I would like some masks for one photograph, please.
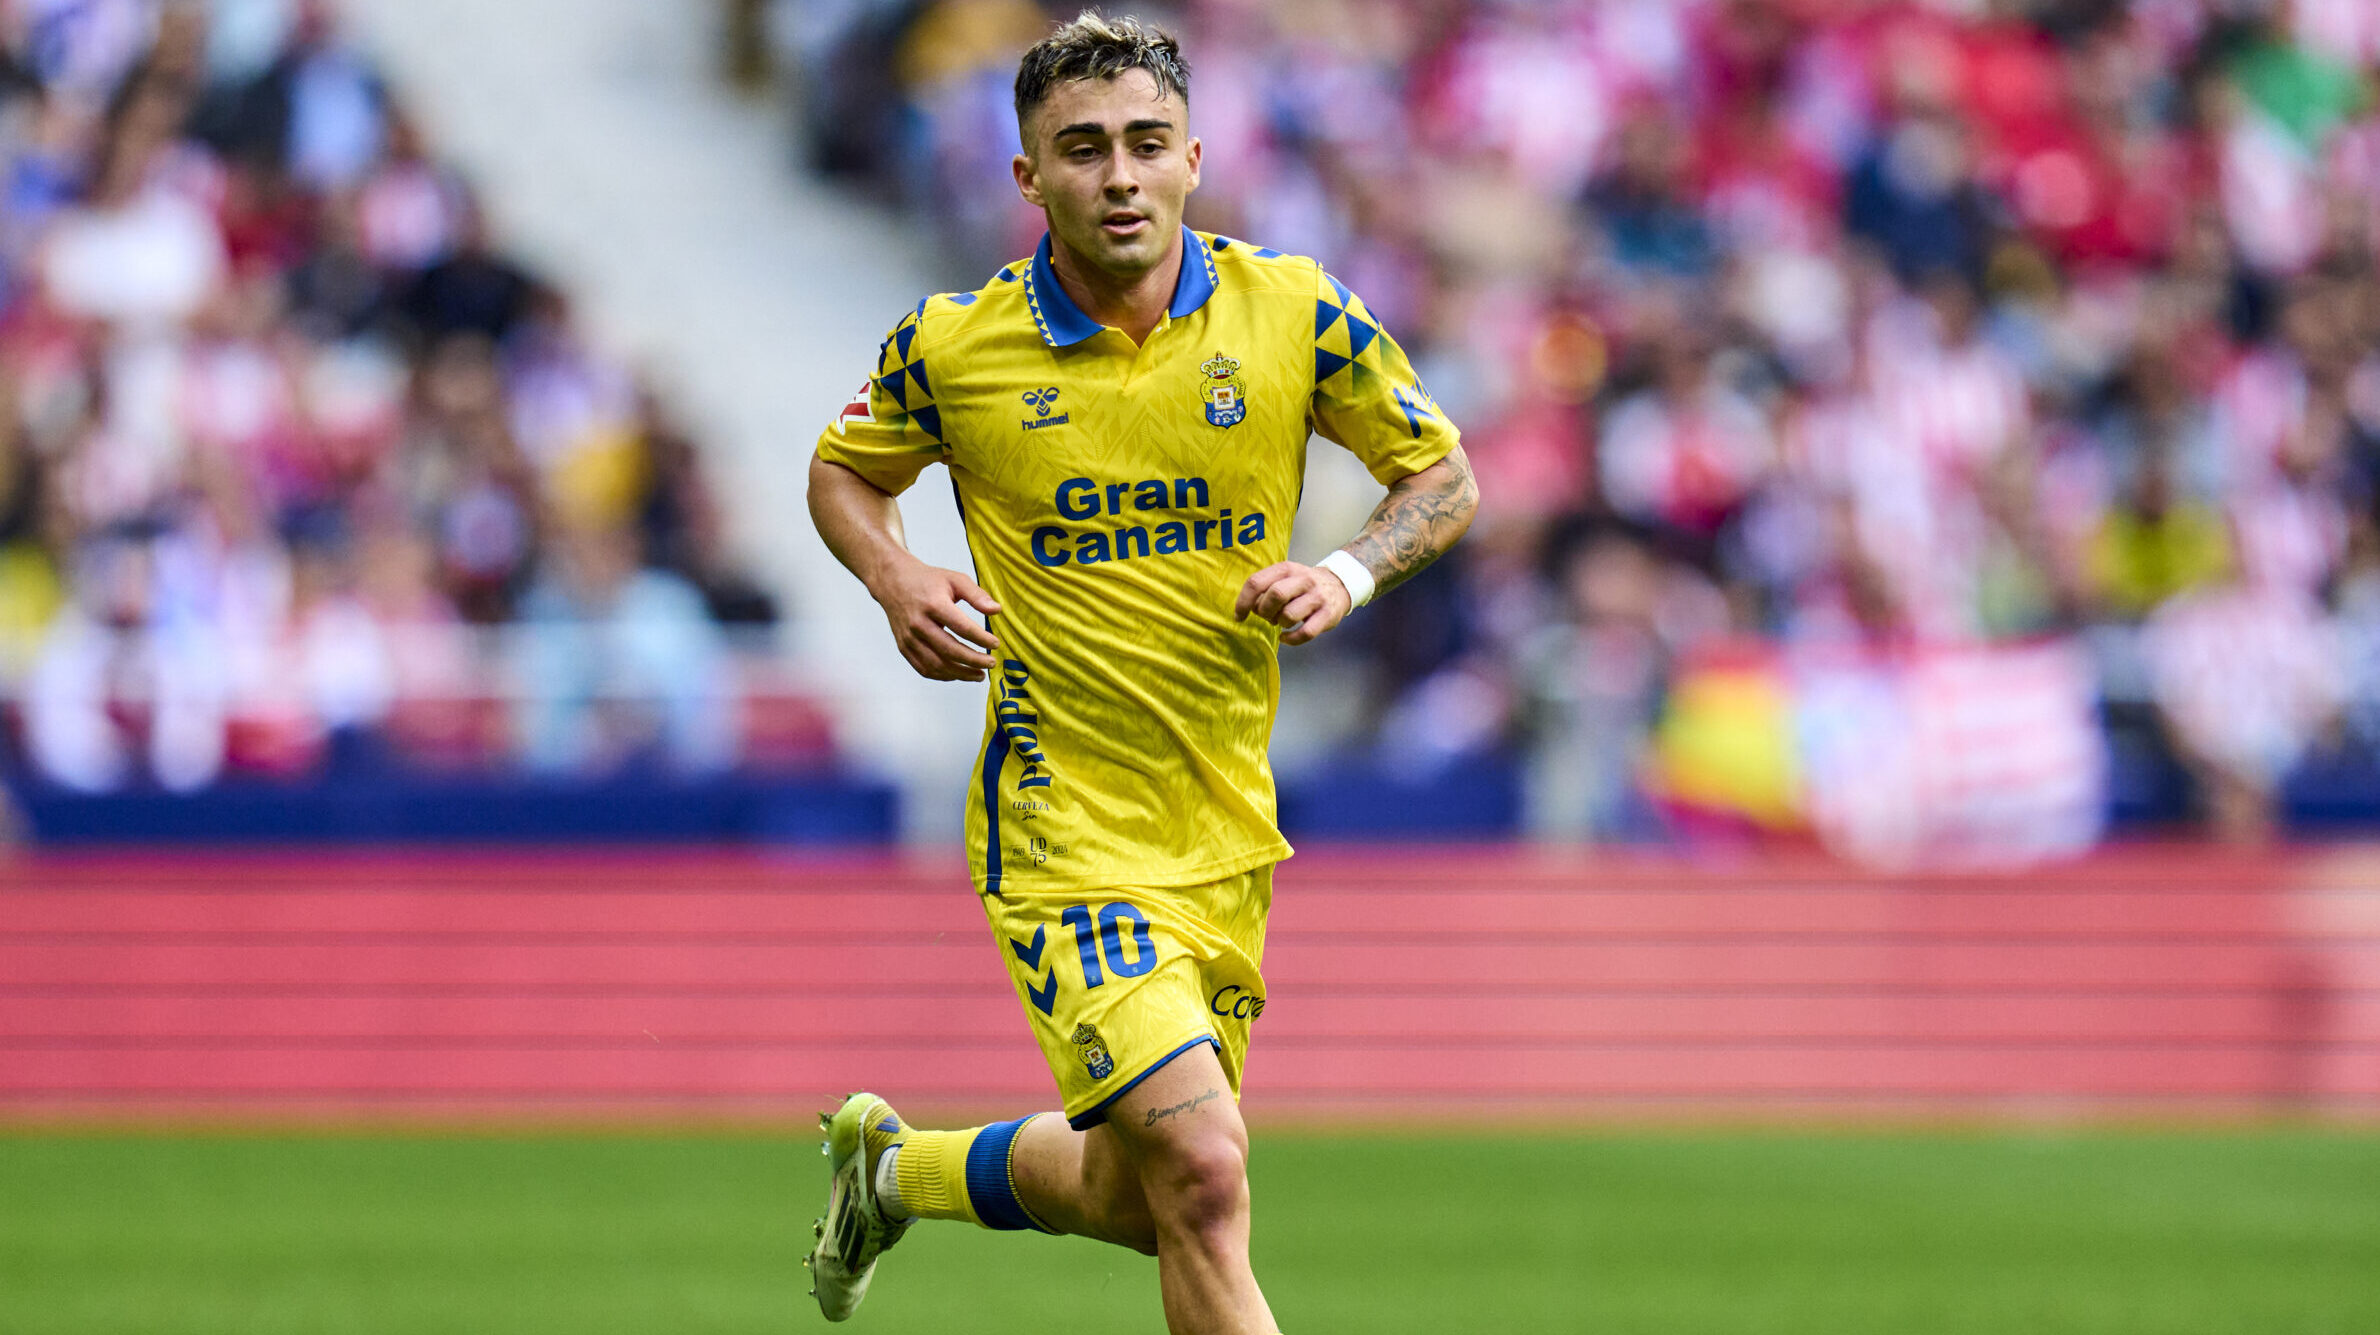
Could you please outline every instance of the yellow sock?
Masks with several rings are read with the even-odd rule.
[[[910,1131],[893,1165],[902,1205],[915,1217],[973,1222],[987,1228],[1008,1230],[1043,1228],[1016,1195],[1010,1161],[1016,1136],[1030,1118],[960,1131]]]
[[[968,1154],[983,1127],[957,1131],[911,1130],[893,1166],[902,1206],[919,1218],[980,1222],[970,1200],[965,1178]]]

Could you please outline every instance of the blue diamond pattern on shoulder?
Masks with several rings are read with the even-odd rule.
[[[922,360],[912,364],[907,368],[910,376],[916,384],[920,392],[930,396],[932,392],[928,382],[925,364]]]
[[[1316,319],[1315,332],[1317,339],[1328,331],[1335,322],[1343,313],[1342,309],[1331,304],[1327,301],[1318,299],[1316,305]]]
[[[922,317],[934,294],[930,294],[926,297],[921,299],[913,312],[913,316]]]
[[[897,368],[888,374],[878,379],[876,383],[898,405],[905,409],[907,405],[906,400],[905,379],[900,368]]]
[[[1326,381],[1333,375],[1350,364],[1350,358],[1341,357],[1317,346],[1315,353],[1315,380],[1318,385]]]
[[[1218,252],[1227,250],[1232,243],[1230,238],[1216,236],[1210,241],[1211,248]]]
[[[998,281],[1007,282],[1015,282],[1019,280],[1019,274],[1012,268],[1004,268],[997,275]]]
[[[1326,272],[1323,275],[1336,296],[1338,303],[1342,308],[1355,304],[1355,298],[1351,291],[1333,275]]]
[[[931,405],[923,405],[913,411],[912,420],[932,438],[938,443],[942,442],[938,408]]]
[[[1350,353],[1358,358],[1379,334],[1378,327],[1351,313],[1348,317],[1350,336]]]
[[[901,361],[906,362],[909,358],[911,346],[914,340],[917,326],[914,322],[904,322],[896,331],[894,338]]]
[[[961,306],[973,305],[978,299],[977,293],[969,292],[950,295],[950,300],[955,304]]]
[[[1254,254],[1260,258],[1280,258],[1284,253],[1270,248],[1259,246],[1254,249]]]

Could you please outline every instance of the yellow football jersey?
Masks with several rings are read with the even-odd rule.
[[[1453,449],[1458,436],[1419,383],[1408,360],[1355,296],[1311,260],[1183,229],[1184,263],[1167,315],[1142,345],[1088,318],[1062,290],[1050,267],[1050,241],[973,293],[930,296],[887,335],[871,382],[820,437],[817,453],[897,495],[937,460],[950,467],[979,583],[1000,603],[986,730],[965,822],[978,889],[1185,885],[1217,880],[1290,855],[1277,827],[1268,745],[1278,700],[1277,627],[1231,615],[1248,576],[1285,558],[1311,433],[1349,447],[1385,485],[1430,465]]]

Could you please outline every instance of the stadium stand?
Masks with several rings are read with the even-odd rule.
[[[832,780],[839,757],[830,711],[788,679],[777,647],[778,602],[732,559],[701,447],[649,383],[588,336],[568,294],[503,248],[470,184],[433,152],[404,102],[320,5],[104,0],[78,5],[9,4],[0,59],[0,151],[8,170],[0,230],[0,672],[9,687],[8,781],[34,834],[57,838],[557,837],[603,831],[588,802],[635,813],[611,831],[621,837],[752,837],[801,829],[880,838],[894,827],[890,792]],[[840,818],[812,819],[841,792]]]
[[[1673,839],[1810,830],[1860,856],[1960,861],[2078,849],[2103,830],[2195,822],[2237,839],[2380,820],[2380,282],[2380,17],[2362,0],[2009,0],[1681,0],[1677,3],[1194,3],[1179,5],[1208,165],[1193,223],[1325,259],[1396,331],[1467,438],[1483,482],[1483,523],[1452,561],[1287,665],[1293,701],[1362,681],[1362,701],[1285,720],[1334,730],[1297,753],[1416,780],[1455,762],[1513,770],[1517,827],[1548,838]],[[944,232],[960,287],[1031,245],[1039,223],[1011,198],[1007,88],[1015,53],[1061,8],[1014,0],[779,4],[781,50],[808,168],[913,209]],[[1882,769],[1838,761],[1881,748]]]

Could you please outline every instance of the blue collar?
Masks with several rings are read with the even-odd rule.
[[[1058,348],[1074,346],[1098,333],[1104,327],[1080,310],[1062,288],[1051,266],[1052,240],[1046,233],[1036,250],[1024,284],[1029,307],[1040,333],[1050,346]],[[1182,263],[1167,314],[1174,319],[1184,318],[1200,309],[1217,288],[1217,276],[1213,258],[1206,244],[1187,226],[1182,227]]]

